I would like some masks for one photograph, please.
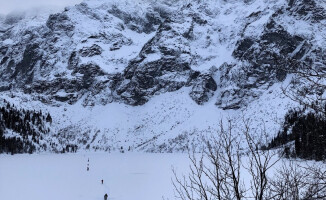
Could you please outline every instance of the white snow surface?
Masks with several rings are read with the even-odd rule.
[[[157,200],[164,198],[174,199],[173,186],[171,181],[172,175],[172,166],[177,170],[186,172],[189,164],[186,154],[136,154],[80,153],[78,154],[66,154],[50,155],[44,154],[36,155],[16,155],[12,156],[4,155],[0,155],[0,199],[7,200],[102,200],[105,193],[108,193],[108,200]],[[87,170],[88,158],[89,160],[89,172]],[[100,184],[103,178],[104,184]]]
[[[62,130],[69,131],[68,135],[72,135],[76,138],[68,143],[73,144],[78,144],[81,148],[85,148],[88,143],[91,150],[119,151],[123,150],[155,152],[171,152],[186,151],[186,146],[190,146],[194,145],[200,148],[202,141],[201,139],[203,135],[208,136],[212,134],[216,134],[219,127],[220,120],[226,121],[231,119],[235,127],[235,132],[239,133],[243,124],[243,118],[250,118],[252,130],[253,134],[259,134],[261,128],[266,128],[270,137],[275,136],[282,124],[285,113],[291,108],[297,105],[288,99],[281,90],[282,83],[274,85],[264,92],[260,98],[253,101],[244,108],[237,110],[223,110],[218,108],[215,104],[214,98],[204,105],[198,105],[188,95],[190,88],[184,88],[178,91],[161,94],[153,97],[149,102],[142,106],[130,106],[120,103],[111,103],[104,106],[100,105],[86,107],[82,106],[82,100],[73,105],[65,104],[57,107],[46,105],[34,100],[29,96],[24,94],[12,96],[3,92],[2,97],[18,106],[27,109],[41,110],[51,113],[53,120],[53,133],[61,133]],[[88,141],[84,146],[77,141],[85,136],[85,133],[90,138],[94,138]],[[215,95],[219,95],[217,91]]]
[[[187,154],[176,153],[172,154],[168,154],[124,153],[95,153],[83,152],[75,154],[51,154],[15,155],[13,156],[4,154],[0,155],[0,198],[6,200],[103,200],[104,194],[108,193],[108,200],[160,200],[167,199],[174,200],[176,196],[172,182],[175,178],[172,169],[174,170],[179,178],[189,173],[190,161]],[[243,156],[240,171],[240,181],[247,189],[247,195],[251,195],[250,190],[250,185],[251,177],[246,168],[248,164],[247,158]],[[282,159],[267,171],[267,176],[272,179],[274,174],[283,164],[287,164],[290,160]],[[301,166],[319,164],[324,164],[311,161],[301,162],[297,159]],[[273,156],[271,163],[276,162],[277,156]],[[89,171],[86,170],[89,165]],[[101,180],[104,181],[102,185]]]

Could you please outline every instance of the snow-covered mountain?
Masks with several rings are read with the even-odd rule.
[[[326,64],[326,3],[322,0],[233,0],[229,1],[217,0],[200,1],[156,0],[135,1],[127,0],[87,0],[82,3],[55,14],[31,13],[10,14],[0,18],[0,85],[1,97],[21,108],[49,112],[53,119],[50,133],[45,137],[44,141],[56,138],[59,148],[77,144],[79,149],[99,149],[99,150],[168,152],[185,150],[188,145],[200,145],[202,135],[214,134],[221,119],[228,117],[238,126],[243,115],[252,119],[253,129],[264,126],[268,128],[269,134],[273,137],[279,129],[286,112],[297,104],[286,97],[282,91],[282,86],[292,83],[292,75],[287,73],[290,62],[307,63],[315,67],[324,68]]]

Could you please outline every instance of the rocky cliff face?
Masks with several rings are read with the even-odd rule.
[[[303,63],[321,68],[325,68],[326,20],[326,4],[320,0],[243,1],[237,0],[231,2],[201,1],[186,4],[182,1],[146,1],[141,4],[136,4],[131,1],[115,1],[110,3],[99,1],[88,1],[66,9],[60,13],[52,14],[46,17],[41,17],[25,14],[13,14],[0,18],[0,90],[3,94],[12,93],[22,93],[51,107],[82,102],[82,106],[94,106],[118,103],[135,106],[143,106],[154,97],[188,88],[187,96],[196,104],[204,105],[212,101],[216,107],[224,110],[241,109],[258,99],[274,85],[285,80],[293,63]]]
[[[223,43],[229,42],[228,52],[232,50],[233,61],[216,67],[212,62],[212,66],[219,68],[221,93],[216,104],[224,109],[239,108],[251,97],[258,97],[260,93],[254,93],[252,89],[267,88],[276,82],[284,80],[289,59],[308,59],[313,55],[306,56],[314,48],[323,48],[313,44],[319,35],[312,30],[307,29],[305,34],[315,34],[310,37],[289,30],[292,23],[301,23],[314,28],[321,28],[325,19],[325,8],[316,1],[298,0],[256,10],[251,13],[246,12],[236,18],[229,26],[233,28],[238,25],[231,35],[227,36],[217,44],[212,44],[212,37],[220,37],[228,32],[228,26],[225,33],[222,25],[226,26],[229,24],[215,21],[217,19],[224,20],[233,18],[231,8],[222,13],[224,4],[211,10],[203,3],[183,5],[180,1],[172,5],[151,3],[145,6],[145,12],[141,13],[129,12],[119,4],[98,3],[94,5],[86,2],[67,9],[61,13],[50,15],[44,24],[36,26],[28,26],[22,22],[25,16],[8,15],[3,22],[5,29],[1,34],[1,79],[2,91],[16,88],[41,96],[44,102],[62,101],[72,103],[90,93],[101,93],[100,89],[107,88],[110,92],[102,103],[120,101],[132,105],[143,105],[154,95],[178,90],[183,87],[194,87],[190,95],[198,104],[206,103],[216,90],[216,76],[201,69],[196,49],[205,50],[202,46],[220,48]],[[131,53],[129,59],[119,55],[113,58],[113,54],[125,53],[125,49],[136,43],[129,32],[136,35],[148,35],[147,39],[142,40],[142,44],[138,44],[139,52],[135,51]],[[249,34],[256,26],[258,34]],[[251,2],[241,6],[253,7]],[[201,32],[206,32],[206,38],[202,38]],[[121,66],[117,71],[116,64]]]
[[[218,100],[217,104],[225,109],[234,108],[240,108],[247,99],[259,97],[260,89],[266,89],[277,82],[282,82],[293,68],[299,67],[303,63],[310,65],[319,65],[310,59],[324,60],[322,54],[319,50],[324,51],[320,44],[319,32],[316,34],[321,28],[325,22],[325,8],[319,5],[314,1],[297,1],[289,1],[288,4],[276,9],[274,13],[268,18],[261,31],[258,35],[250,35],[248,29],[250,23],[246,24],[241,39],[237,41],[235,48],[232,54],[239,62],[235,63],[226,63],[221,66],[221,82],[224,87],[231,86],[231,89],[222,89],[222,93]],[[262,11],[251,13],[247,18],[252,23],[253,19],[256,20],[263,15]],[[301,29],[304,27],[314,31],[310,33]],[[295,62],[297,66],[290,64]],[[323,44],[326,39],[322,39]]]

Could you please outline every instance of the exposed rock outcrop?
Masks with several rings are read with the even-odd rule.
[[[324,37],[325,33],[316,33],[325,23],[324,7],[315,0],[298,0],[286,2],[262,9],[258,8],[251,13],[243,12],[239,9],[239,17],[231,18],[232,9],[227,9],[222,12],[209,8],[208,3],[199,3],[185,4],[178,2],[179,8],[169,1],[158,4],[146,4],[141,13],[136,7],[132,12],[124,8],[129,4],[109,3],[105,2],[89,3],[85,2],[66,9],[62,13],[52,14],[44,21],[36,26],[28,24],[27,15],[9,15],[1,20],[0,43],[0,90],[20,89],[29,94],[33,94],[48,102],[56,101],[73,103],[84,96],[84,105],[106,104],[116,101],[132,105],[143,105],[154,95],[178,90],[184,87],[189,87],[189,95],[198,104],[203,105],[218,92],[216,104],[223,109],[236,109],[259,97],[261,93],[275,83],[283,81],[286,77],[290,68],[295,67],[293,63],[299,64],[304,63],[323,69],[325,62],[323,41],[317,40]],[[214,73],[207,72],[208,69],[223,60],[223,52],[232,52],[232,59],[228,58],[228,62],[219,67],[218,72]],[[307,25],[306,32],[295,32],[290,28],[303,22]],[[229,16],[232,23],[225,23],[217,18]],[[257,27],[257,33],[248,31],[251,27]],[[246,7],[253,3],[248,1],[242,5]],[[206,53],[200,53],[207,49]]]
[[[217,88],[217,85],[215,81],[211,75],[209,74],[203,74],[199,75],[194,82],[195,82],[192,87],[192,89],[189,95],[197,104],[201,105],[207,102],[214,94]]]

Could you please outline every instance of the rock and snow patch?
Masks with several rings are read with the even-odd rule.
[[[215,133],[219,119],[229,116],[236,121],[241,113],[247,114],[256,121],[253,126],[261,126],[260,119],[268,119],[268,125],[272,135],[277,132],[278,122],[273,123],[272,117],[281,120],[288,108],[297,104],[288,100],[281,91],[282,83],[289,82],[286,70],[292,60],[321,69],[326,65],[325,50],[325,3],[319,0],[306,1],[299,0],[290,5],[286,0],[276,1],[272,0],[243,2],[239,1],[224,2],[212,0],[201,2],[184,3],[184,1],[145,1],[137,2],[129,0],[119,1],[88,0],[80,4],[69,7],[60,13],[33,16],[29,14],[3,17],[0,22],[0,96],[14,102],[21,106],[48,110],[54,117],[54,127],[57,138],[61,138],[62,145],[73,143],[80,144],[81,149],[121,150],[121,148],[143,151],[184,151],[188,144],[200,144],[200,135]]]

